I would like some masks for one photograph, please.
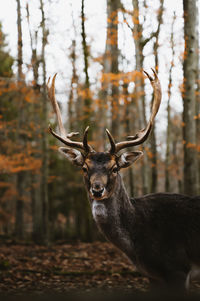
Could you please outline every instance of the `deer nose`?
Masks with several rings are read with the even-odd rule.
[[[92,191],[93,196],[97,197],[101,197],[104,191],[104,189],[103,185],[99,182],[94,182],[96,183],[93,183],[91,191]]]
[[[92,192],[93,196],[97,197],[101,197],[104,191],[104,188],[100,190],[96,190],[92,189]]]
[[[103,189],[103,185],[99,182],[95,182],[94,184],[93,182],[92,189],[94,189],[96,191],[102,190]]]

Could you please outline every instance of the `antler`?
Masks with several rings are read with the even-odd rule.
[[[143,143],[148,137],[150,133],[156,115],[159,109],[160,104],[161,100],[161,95],[162,97],[160,82],[156,73],[154,69],[152,69],[152,70],[154,74],[154,78],[152,77],[145,71],[144,72],[147,76],[149,79],[154,91],[154,97],[152,109],[150,119],[146,127],[138,132],[135,136],[128,136],[127,139],[129,140],[116,143],[115,143],[114,139],[109,131],[110,130],[105,129],[108,136],[111,145],[110,152],[110,153],[114,154],[125,148],[135,146]]]
[[[72,132],[68,134],[67,134],[62,122],[61,113],[57,102],[55,96],[55,81],[57,73],[53,77],[51,85],[50,86],[50,82],[51,78],[49,77],[47,84],[47,90],[49,99],[51,100],[52,106],[57,117],[59,128],[61,135],[61,136],[54,132],[50,126],[49,125],[49,129],[50,133],[66,145],[72,148],[76,148],[81,149],[85,152],[87,153],[91,151],[92,151],[92,147],[88,144],[87,139],[88,132],[89,128],[89,126],[85,129],[83,138],[83,142],[79,142],[73,141],[70,138],[74,136],[80,134],[77,132]]]

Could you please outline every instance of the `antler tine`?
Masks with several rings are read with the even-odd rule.
[[[87,138],[88,138],[88,134],[89,126],[87,126],[84,132],[83,140],[83,144],[84,148],[86,151],[88,153],[94,150],[92,148],[88,143]]]
[[[115,145],[115,151],[116,153],[125,148],[135,146],[143,143],[148,137],[150,133],[156,115],[159,109],[161,101],[161,97],[162,97],[160,82],[157,75],[156,71],[153,69],[152,70],[154,74],[154,78],[149,75],[145,70],[144,72],[148,78],[149,79],[154,91],[154,97],[152,109],[150,119],[146,127],[138,132],[135,136],[130,136],[126,138],[129,140],[120,142]]]
[[[49,98],[51,101],[53,109],[56,114],[61,134],[61,136],[54,132],[52,128],[49,125],[49,130],[51,134],[66,145],[73,148],[76,148],[84,150],[84,152],[88,153],[88,152],[92,151],[92,147],[88,144],[87,139],[87,135],[89,127],[87,127],[84,133],[83,142],[79,142],[73,141],[70,138],[74,136],[80,134],[77,132],[72,132],[68,134],[67,134],[62,122],[61,113],[57,102],[55,96],[55,81],[57,73],[53,77],[51,85],[50,84],[50,76],[47,83],[47,90]]]
[[[66,137],[67,135],[67,134],[62,122],[61,113],[57,102],[55,98],[55,81],[57,74],[57,72],[53,77],[51,86],[50,83],[51,78],[49,77],[47,84],[47,90],[49,98],[51,101],[53,109],[57,117],[59,128],[61,135],[61,136]]]
[[[111,146],[110,150],[108,151],[112,154],[114,154],[116,151],[116,145],[113,137],[108,129],[106,129],[106,132],[110,142]]]

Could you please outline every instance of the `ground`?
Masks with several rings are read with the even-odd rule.
[[[26,292],[35,293],[47,292],[51,289],[51,292],[60,293],[77,290],[90,291],[94,289],[106,290],[119,289],[125,291],[148,291],[149,287],[148,279],[136,272],[134,266],[129,261],[124,254],[123,254],[109,243],[101,242],[93,243],[80,243],[55,245],[48,247],[32,245],[2,245],[0,248],[0,293],[22,293]]]
[[[148,286],[148,280],[142,277],[135,270],[126,257],[109,243],[96,242],[94,243],[81,243],[57,245],[49,247],[30,245],[6,245],[0,247],[0,292],[8,292],[26,291],[35,292],[52,290],[56,292],[62,292],[80,289],[88,291],[95,288],[104,289],[120,288],[128,290],[145,290]]]

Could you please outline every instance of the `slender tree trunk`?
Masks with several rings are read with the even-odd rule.
[[[179,159],[179,155],[177,137],[180,136],[179,131],[175,128],[171,130],[173,131],[172,145],[172,149],[173,159],[172,163],[174,166],[179,167],[180,163]],[[177,192],[180,193],[184,193],[183,189],[182,188],[182,184],[180,175],[180,171],[179,168],[177,168],[177,172],[176,174],[177,180],[176,187],[173,189],[177,189]]]
[[[200,70],[199,68],[197,79],[197,89],[196,93],[197,95],[196,112],[196,128],[197,146],[197,150],[198,168],[198,177],[197,186],[198,184],[197,190],[198,188],[197,193],[199,196],[200,192]],[[198,59],[198,66],[199,64],[199,57]],[[200,66],[199,67],[200,69]]]
[[[199,54],[197,58],[198,71],[196,75],[196,96],[196,118],[195,116],[196,122],[196,134],[197,152],[197,190],[197,194],[200,195],[200,65]],[[199,44],[198,46],[199,40],[198,38],[196,41],[196,48],[199,49]],[[199,27],[199,23],[198,21],[198,25]],[[198,33],[199,35],[199,32]]]
[[[71,132],[75,129],[79,129],[83,127],[83,124],[81,116],[82,116],[83,108],[84,104],[82,102],[82,96],[80,96],[78,91],[80,87],[80,85],[76,69],[76,38],[77,34],[76,30],[76,26],[75,26],[73,14],[72,15],[73,26],[74,34],[74,39],[72,42],[71,58],[72,62],[72,71],[71,88],[69,97],[68,116],[68,121],[69,119],[68,126]],[[75,85],[76,87],[73,86]],[[72,114],[71,116],[69,115]]]
[[[198,8],[196,0],[183,0],[184,16],[184,27],[185,49],[185,54],[183,66],[184,76],[184,81],[183,104],[184,107],[183,112],[183,121],[184,125],[183,128],[184,150],[184,192],[187,194],[193,195],[197,194],[197,178],[197,167],[196,136],[196,122],[195,118],[196,112],[196,91],[195,87],[198,70]]]
[[[174,64],[174,58],[175,54],[174,45],[174,33],[173,35],[174,28],[175,16],[174,14],[171,31],[171,42],[172,56],[172,60],[170,66],[169,75],[168,94],[167,113],[167,127],[166,144],[166,148],[165,167],[165,190],[166,192],[170,191],[170,179],[169,175],[170,157],[170,152],[171,132],[171,112],[170,101],[171,97],[172,81],[172,72]]]
[[[157,185],[158,179],[157,181],[158,176],[157,159],[158,154],[157,153],[156,131],[156,125],[154,122],[154,125],[152,129],[152,132],[150,142],[150,147],[152,155],[152,160],[151,179],[151,185],[150,192],[156,192],[157,190]],[[162,23],[163,15],[163,8],[164,0],[160,0],[160,6],[158,15],[157,19],[158,25],[157,30],[155,33],[154,53],[155,59],[155,66],[158,73],[158,64],[159,66],[158,57],[159,40],[160,28]],[[152,104],[153,102],[153,96],[152,98]]]
[[[22,32],[21,17],[21,5],[20,0],[16,0],[17,2],[17,22],[18,40],[18,49],[17,60],[18,78],[19,81],[23,79],[22,64],[23,66],[23,55],[22,51],[23,51]]]
[[[76,84],[78,83],[78,79],[77,77],[75,64],[76,58],[75,49],[76,45],[76,41],[74,39],[72,42],[72,50],[71,54],[72,64],[72,76],[70,88],[70,92],[68,106],[68,123],[69,131],[72,132],[74,128],[75,114],[74,115],[75,105],[75,99],[74,95],[75,91],[74,84]]]
[[[111,74],[115,75],[114,80],[115,81],[111,81],[111,108],[112,118],[111,131],[114,137],[117,138],[119,137],[119,117],[120,119],[119,110],[119,85],[118,80],[116,75],[119,73],[118,66],[118,56],[119,52],[118,45],[118,18],[119,0],[108,0],[107,5],[108,15],[108,19],[110,23],[108,36],[110,45],[110,49],[111,69]]]
[[[38,180],[39,175],[37,176],[34,174],[32,174],[31,177],[32,186],[31,187],[31,199],[32,219],[33,223],[32,234],[32,238],[35,243],[41,244],[43,241],[43,237],[41,229],[42,229],[42,207],[41,196],[40,183]]]
[[[32,237],[34,241],[35,242],[40,244],[43,243],[43,221],[42,217],[43,211],[42,199],[41,190],[41,171],[42,170],[38,171],[33,170],[30,174],[31,188],[31,198],[32,220]],[[39,160],[38,159],[42,161],[41,152],[38,152],[39,149],[41,149],[41,129],[37,125],[41,123],[40,115],[41,111],[41,107],[40,103],[41,101],[41,97],[40,92],[39,92],[37,87],[38,87],[36,79],[35,80],[35,100],[36,100],[32,105],[32,109],[33,121],[36,126],[33,134],[34,144],[34,151],[32,155],[35,160]]]
[[[73,12],[72,15],[72,22],[74,34],[74,37],[72,41],[71,53],[70,55],[72,66],[72,76],[71,81],[69,98],[68,107],[68,127],[70,132],[74,131],[74,129],[78,129],[80,126],[80,120],[76,118],[79,116],[76,116],[76,108],[78,111],[78,107],[79,103],[76,107],[77,100],[78,101],[76,93],[78,88],[78,78],[76,68],[76,34],[77,36],[76,28],[75,26]]]
[[[25,188],[24,178],[24,174],[23,172],[19,172],[17,175],[17,180],[16,182],[18,193],[16,204],[15,223],[15,234],[17,239],[24,239],[24,203],[23,196]]]
[[[24,237],[24,202],[25,180],[25,172],[23,171],[19,171],[17,175],[16,181],[17,191],[16,209],[15,222],[15,234],[18,239],[23,239]],[[23,61],[22,50],[23,45],[22,40],[22,36],[21,13],[21,5],[20,0],[17,0],[17,17],[18,39],[18,51],[17,58],[18,80],[19,89],[22,84],[23,75],[22,70]],[[24,111],[23,98],[21,92],[19,91],[19,100],[18,121],[17,138],[17,142],[20,148],[20,151],[24,151],[24,149],[25,143],[24,138],[21,133],[21,129],[23,128],[24,120]]]
[[[107,126],[111,128],[111,132],[116,139],[119,132],[119,122],[117,122],[118,116],[118,82],[116,86],[113,80],[109,75],[113,73],[116,74],[118,73],[118,12],[118,8],[119,0],[115,1],[111,0],[107,0],[107,22],[106,43],[105,54],[104,52],[103,61],[102,86],[99,94],[100,102],[98,105],[98,112],[97,117],[99,126],[97,130],[98,130],[100,139],[97,146],[99,150],[104,151],[106,143],[106,141],[104,137]],[[111,121],[109,125],[107,124],[107,120],[109,116],[108,111],[108,106],[110,99],[111,94]]]
[[[27,2],[26,8],[27,14],[27,19],[29,31],[31,48],[32,53],[31,60],[33,74],[34,84],[35,100],[32,106],[32,114],[33,122],[36,126],[33,134],[33,138],[35,143],[35,147],[36,152],[33,152],[33,158],[37,160],[38,159],[42,160],[41,155],[36,151],[41,148],[41,139],[39,138],[41,134],[41,129],[39,129],[37,125],[41,123],[40,117],[41,109],[41,97],[39,89],[38,77],[39,75],[38,70],[40,61],[39,60],[37,52],[37,31],[32,35],[31,29],[29,7]],[[31,187],[31,199],[32,221],[32,235],[33,241],[39,244],[43,242],[43,238],[42,231],[43,227],[42,214],[43,209],[42,205],[41,196],[41,174],[36,172],[37,171],[33,171],[30,175]]]
[[[34,36],[31,31],[30,18],[29,6],[27,2],[26,6],[27,20],[29,32],[30,39],[31,53],[32,51],[31,58],[31,62],[33,73],[34,83],[34,87],[35,89],[39,89],[38,79],[39,75],[38,71],[39,67],[40,60],[39,60],[37,52],[37,48],[38,32],[36,31],[34,32]]]
[[[90,84],[88,70],[89,65],[88,61],[89,57],[89,52],[86,40],[85,23],[84,1],[84,0],[82,0],[81,13],[81,25],[82,31],[81,29],[82,43],[84,60],[84,64],[85,82],[85,87],[84,108],[83,106],[84,120],[83,125],[84,129],[90,124],[91,114],[91,103]],[[90,128],[89,137],[90,139],[91,137],[91,130]]]
[[[143,35],[142,25],[140,24],[139,17],[139,5],[138,0],[132,0],[132,2],[134,10],[134,19],[133,17],[134,22],[133,35],[135,47],[136,69],[137,70],[141,72],[142,72],[143,68],[143,63],[144,59],[143,52],[143,45],[144,47],[142,35]],[[139,125],[138,123],[139,128],[144,128],[146,125],[145,99],[144,92],[144,80],[142,75],[138,76],[135,82],[135,90],[136,100],[138,105]],[[144,194],[148,193],[149,189],[149,185],[148,166],[148,159],[146,155],[145,155],[143,159],[141,172],[142,178],[142,184],[143,194]]]
[[[131,134],[130,123],[131,116],[134,116],[132,115],[131,114],[131,108],[132,104],[130,100],[127,98],[129,98],[128,89],[128,85],[129,84],[125,83],[123,85],[124,107],[125,105],[124,115],[123,119],[125,123],[125,132]],[[130,195],[133,196],[135,192],[134,185],[134,177],[133,168],[131,167],[129,167],[128,173],[129,179],[129,183]]]
[[[170,99],[168,99],[167,110],[167,128],[166,145],[166,149],[165,166],[165,191],[168,192],[170,191],[170,179],[169,175],[170,157],[170,140],[171,122],[171,112],[170,103]],[[171,74],[170,77],[171,79]],[[169,93],[168,94],[169,96]]]
[[[89,57],[89,52],[86,40],[85,21],[84,4],[84,0],[82,0],[81,13],[81,25],[82,29],[81,33],[82,37],[82,43],[84,59],[84,63],[85,83],[85,91],[86,95],[85,95],[83,111],[84,111],[84,122],[83,120],[84,129],[90,124],[91,120],[91,109],[92,111],[91,104],[92,100],[91,97],[90,88],[90,84],[88,70],[89,65],[88,61]],[[82,205],[80,214],[84,216],[84,218],[85,232],[87,236],[86,240],[91,240],[92,234],[92,223],[90,215],[88,213],[89,208],[89,204],[90,203],[86,202],[85,206],[82,201]],[[88,138],[91,139],[92,137],[92,133],[91,128],[88,134]]]
[[[47,43],[47,39],[48,33],[46,26],[44,8],[43,0],[40,0],[40,6],[42,18],[41,22],[42,36],[42,50],[41,57],[43,76],[43,88],[42,109],[42,113],[43,117],[42,124],[42,171],[41,186],[42,208],[42,212],[43,230],[42,228],[43,235],[43,239],[45,244],[48,244],[49,238],[49,212],[48,189],[48,152],[47,129],[47,102],[48,104],[46,89],[46,67],[45,52],[45,48]]]

